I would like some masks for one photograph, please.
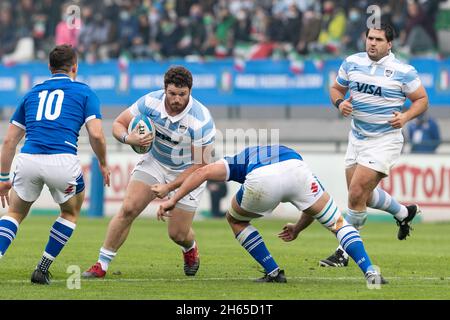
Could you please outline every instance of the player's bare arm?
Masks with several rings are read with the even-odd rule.
[[[388,122],[395,128],[401,128],[409,121],[413,119],[423,113],[428,109],[428,97],[425,89],[422,85],[415,91],[407,96],[411,101],[412,103],[410,107],[407,111],[403,112],[394,112],[394,117]]]
[[[178,201],[188,194],[188,193],[197,188],[203,183],[208,180],[215,181],[226,181],[227,171],[225,165],[223,161],[217,161],[217,162],[203,166],[198,168],[186,177],[181,185],[173,197],[160,205],[157,215],[159,220],[160,219],[164,221],[164,216],[170,216],[169,211],[173,209]],[[157,189],[157,185],[152,186],[152,190]]]
[[[308,227],[315,219],[311,216],[307,214],[303,213],[297,222],[298,223],[292,224],[294,223],[288,223],[284,226],[282,230],[278,235],[279,238],[286,242],[292,241],[296,239],[299,233]]]
[[[214,146],[213,144],[210,144],[206,146],[198,147],[192,146],[191,152],[193,161],[193,165],[188,168],[181,173],[175,180],[169,183],[165,184],[157,184],[151,187],[158,198],[164,198],[170,192],[176,189],[181,186],[185,179],[192,173],[198,169],[210,163],[211,161],[211,150],[213,150]]]
[[[9,205],[9,198],[8,194],[11,187],[11,183],[9,180],[9,174],[11,166],[16,150],[18,144],[25,134],[25,130],[10,123],[2,146],[1,155],[1,166],[2,180],[6,181],[0,181],[0,196],[3,208],[5,208],[5,203]]]
[[[344,87],[339,84],[338,84],[336,80],[330,89],[330,96],[332,104],[338,108],[342,115],[346,117],[350,115],[353,111],[353,107],[351,102],[352,100],[351,95],[348,99],[344,99],[346,94],[348,90],[348,87]]]
[[[153,134],[139,135],[137,129],[133,130],[129,135],[128,131],[128,127],[133,118],[133,116],[130,110],[126,109],[114,120],[112,129],[113,135],[116,139],[122,143],[131,145],[135,146],[146,147],[150,146],[154,138]]]
[[[86,128],[88,132],[90,144],[93,150],[97,157],[99,163],[100,169],[104,179],[104,185],[110,186],[110,171],[107,165],[106,152],[106,142],[102,126],[102,121],[99,119],[92,119],[86,123]]]

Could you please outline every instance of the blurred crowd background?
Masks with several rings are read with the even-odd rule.
[[[450,0],[383,0],[379,1],[353,0],[328,1],[312,0],[102,0],[98,1],[26,0],[0,0],[0,56],[4,64],[39,60],[46,61],[49,50],[56,44],[69,43],[78,49],[81,59],[89,62],[104,61],[124,56],[133,60],[161,60],[176,57],[194,60],[239,57],[246,59],[271,58],[285,58],[293,55],[308,56],[314,55],[341,56],[358,51],[363,51],[368,5],[377,4],[380,8],[384,20],[393,24],[397,32],[394,46],[397,52],[409,56],[423,55],[438,57],[450,55]]]

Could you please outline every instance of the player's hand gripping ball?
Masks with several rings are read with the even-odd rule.
[[[153,138],[155,134],[155,128],[152,120],[146,116],[141,114],[134,117],[131,121],[128,128],[128,134],[131,134],[135,130],[137,130],[137,133],[142,136],[149,133]],[[140,154],[144,154],[148,152],[152,148],[153,140],[149,146],[139,146],[131,145],[131,147],[136,153]]]

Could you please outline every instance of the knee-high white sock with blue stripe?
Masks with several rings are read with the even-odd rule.
[[[324,207],[319,213],[314,216],[315,219],[325,227],[328,229],[333,230],[336,222],[336,218],[337,218],[342,215],[339,209],[332,198],[330,197],[329,201],[327,203]]]
[[[3,256],[14,239],[15,239],[19,225],[18,221],[15,219],[9,216],[3,216],[0,220],[0,258]]]
[[[385,191],[378,187],[373,190],[372,196],[368,204],[370,208],[379,209],[385,211],[396,217],[400,222],[408,216],[408,212],[407,207],[401,204]]]
[[[52,227],[50,231],[49,241],[48,242],[40,262],[39,261],[38,267],[42,272],[47,272],[51,264],[54,260],[59,254],[66,244],[73,232],[76,226],[73,222],[67,220],[61,217],[58,217]]]
[[[278,272],[279,268],[277,264],[271,255],[266,246],[261,236],[256,228],[250,225],[244,229],[236,235],[236,238],[239,242],[244,248],[264,269],[266,273],[272,275]]]

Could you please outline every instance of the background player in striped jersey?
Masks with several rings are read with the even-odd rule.
[[[352,116],[351,128],[345,161],[348,192],[348,212],[346,219],[357,228],[361,228],[365,223],[367,215],[367,206],[388,212],[393,215],[399,227],[398,240],[404,240],[409,235],[411,222],[420,211],[417,205],[405,206],[399,203],[387,193],[377,186],[382,179],[388,175],[391,168],[400,156],[403,145],[403,136],[401,130],[407,122],[426,111],[428,107],[428,98],[425,90],[414,67],[397,60],[391,51],[394,32],[390,25],[382,24],[380,28],[369,28],[366,33],[366,52],[354,54],[345,59],[339,70],[337,78],[330,90],[330,99],[343,116]],[[334,254],[319,263],[323,266],[347,266],[349,256],[339,247]],[[407,97],[412,103],[406,111],[402,110]],[[343,100],[349,90],[351,96]]]
[[[127,128],[133,117],[141,113],[152,119],[154,123],[156,131],[152,148],[134,168],[120,211],[114,216],[109,225],[106,238],[100,252],[98,261],[90,269],[83,273],[84,278],[101,278],[105,276],[110,263],[127,237],[134,219],[157,197],[163,198],[177,189],[188,175],[198,168],[206,164],[212,148],[215,137],[215,125],[208,109],[191,96],[192,82],[192,74],[182,66],[169,68],[164,77],[164,90],[152,92],[142,97],[115,119],[113,126],[113,136],[123,143],[138,146],[147,146],[151,143],[153,138],[148,135],[141,137],[136,133],[128,134]],[[206,185],[201,185],[183,198],[173,210],[168,226],[169,237],[182,248],[184,260],[184,273],[189,276],[194,276],[199,268],[200,261],[192,223],[193,218]]]
[[[41,284],[50,284],[49,266],[62,250],[72,234],[76,224],[84,198],[84,182],[80,162],[77,156],[77,142],[80,129],[85,123],[89,136],[90,144],[98,159],[105,185],[109,185],[109,171],[106,161],[106,145],[102,125],[99,100],[93,91],[85,84],[74,81],[78,72],[77,55],[73,48],[65,45],[55,47],[49,54],[49,68],[53,77],[35,86],[24,97],[12,117],[2,146],[1,159],[0,195],[3,207],[5,207],[5,199],[9,204],[8,213],[0,219],[0,258],[16,236],[19,225],[27,215],[32,204],[39,196],[45,183],[48,187],[53,197],[60,207],[61,213],[52,227],[49,239],[41,260],[32,275],[31,282]],[[16,158],[16,165],[12,182],[9,181],[9,173],[17,145],[26,134],[26,140],[20,154]]]
[[[286,282],[285,271],[281,270],[268,250],[261,236],[256,228],[250,224],[251,219],[269,215],[282,202],[289,202],[304,213],[296,224],[287,224],[278,236],[285,241],[294,240],[300,232],[310,225],[315,219],[337,236],[338,240],[358,265],[365,275],[368,284],[387,284],[372,264],[357,230],[344,219],[340,211],[329,194],[325,191],[317,177],[313,175],[308,166],[297,152],[284,146],[275,145],[271,146],[259,146],[246,148],[240,153],[223,159],[198,169],[186,179],[172,198],[160,205],[157,218],[172,217],[171,210],[176,206],[177,202],[207,180],[220,181],[236,181],[242,185],[233,200],[226,216],[236,238],[243,247],[265,269],[265,276],[255,281],[260,282]]]

